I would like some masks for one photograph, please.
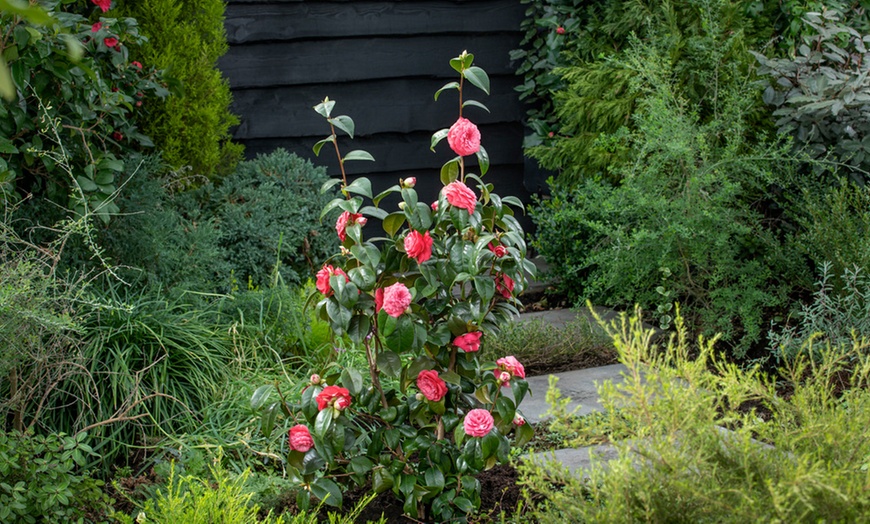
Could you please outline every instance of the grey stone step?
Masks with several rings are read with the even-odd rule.
[[[607,380],[611,380],[616,384],[622,382],[623,378],[621,374],[626,368],[621,363],[607,366],[551,374],[558,378],[557,386],[561,393],[562,398],[571,398],[568,408],[569,413],[576,409],[576,414],[580,416],[599,411],[603,411],[597,391],[597,385]],[[549,385],[549,375],[526,377],[531,395],[525,397],[519,408],[528,422],[537,423],[545,419],[549,406],[546,401],[546,395]]]

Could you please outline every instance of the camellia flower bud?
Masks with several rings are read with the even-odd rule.
[[[513,422],[515,425],[520,426],[524,425],[526,422],[523,416],[519,414],[515,414],[515,416]]]
[[[404,210],[406,206],[406,203],[403,201],[398,204],[398,206],[400,210]]]
[[[405,179],[400,179],[400,186],[403,188],[409,189],[415,187],[416,183],[416,177],[409,177]]]
[[[565,34],[566,31],[564,27],[560,26],[558,26],[556,30],[556,33],[560,35]]]
[[[312,374],[310,378],[310,382],[312,385],[316,385],[320,383],[321,379],[321,377],[317,374]]]
[[[425,398],[426,397],[422,394],[424,393],[417,393],[415,396],[416,400],[419,401],[423,401]]]

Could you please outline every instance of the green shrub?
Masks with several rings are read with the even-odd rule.
[[[842,15],[833,9],[820,13],[807,13],[803,20],[807,30],[793,57],[772,59],[758,53],[754,53],[760,64],[759,74],[768,76],[769,84],[764,93],[764,101],[777,109],[773,113],[780,133],[792,136],[796,147],[803,148],[814,158],[831,158],[843,164],[840,171],[851,175],[856,181],[863,182],[870,167],[870,123],[867,118],[867,112],[870,107],[870,53],[866,47],[870,42],[870,35],[860,33],[841,21]]]
[[[770,351],[778,362],[790,362],[803,353],[810,351],[816,358],[820,358],[822,348],[828,347],[843,348],[863,341],[864,346],[870,339],[870,278],[864,269],[856,267],[844,270],[838,282],[839,286],[835,287],[832,281],[835,276],[830,263],[823,263],[820,269],[820,277],[810,303],[801,305],[793,323],[780,330],[773,330],[769,333]]]
[[[257,287],[272,284],[276,271],[287,285],[299,285],[305,282],[337,247],[337,236],[333,227],[334,215],[320,220],[320,210],[334,197],[334,192],[320,193],[321,185],[328,180],[325,168],[315,167],[309,162],[281,148],[267,155],[259,155],[256,159],[240,163],[237,169],[218,184],[209,184],[179,196],[187,201],[182,207],[190,220],[200,223],[214,219],[219,231],[221,248],[234,277],[241,287]],[[225,282],[229,283],[229,275],[225,275]]]
[[[619,457],[607,463],[594,463],[586,479],[539,464],[527,463],[521,467],[522,484],[544,499],[533,514],[542,522],[865,522],[870,510],[870,493],[866,490],[870,465],[870,441],[866,437],[866,422],[870,416],[870,359],[866,347],[827,348],[817,363],[804,352],[775,378],[764,374],[756,367],[744,369],[717,356],[714,340],[701,340],[694,347],[683,328],[663,349],[650,344],[651,332],[643,330],[638,316],[611,324],[610,333],[627,371],[622,386],[606,383],[599,388],[606,412],[625,419],[618,432],[628,432],[628,438],[615,442]],[[778,381],[790,395],[776,390]]]
[[[84,432],[71,437],[60,433],[42,436],[16,432],[0,432],[0,510],[0,521],[28,523],[45,522],[84,522],[102,522],[111,512],[111,501],[102,490],[103,482],[90,477],[83,469],[93,451]]]
[[[788,209],[799,229],[795,239],[799,248],[808,256],[816,268],[821,268],[826,262],[830,264],[831,282],[838,291],[844,286],[839,277],[847,270],[859,267],[865,274],[870,271],[870,187],[858,185],[847,180],[843,180],[832,187],[829,183],[812,184],[804,183],[803,191],[795,190],[796,199]]]
[[[30,194],[49,199],[54,205],[71,209],[80,215],[91,210],[106,222],[117,209],[111,200],[123,164],[120,159],[130,152],[154,144],[137,128],[137,115],[154,100],[168,96],[160,72],[151,65],[142,68],[129,58],[130,50],[144,43],[135,19],[126,18],[99,18],[99,27],[83,16],[62,11],[60,2],[49,2],[46,6],[52,10],[51,22],[45,25],[31,25],[17,16],[4,12],[0,18],[0,28],[6,36],[0,48],[9,65],[16,92],[15,102],[0,104],[0,200],[10,202]]]
[[[137,285],[164,289],[168,294],[183,291],[213,292],[227,286],[230,270],[219,243],[220,235],[215,218],[188,218],[186,197],[174,191],[182,181],[170,171],[158,156],[132,157],[126,163],[126,177],[124,186],[116,202],[122,213],[100,232],[98,242],[124,279]],[[79,260],[79,265],[90,266],[86,260]]]
[[[807,280],[801,260],[793,246],[782,241],[781,223],[766,212],[777,197],[769,188],[771,182],[785,176],[798,164],[785,146],[748,138],[748,115],[753,111],[754,92],[742,81],[738,64],[730,63],[730,46],[740,45],[736,37],[719,42],[720,30],[715,20],[708,20],[707,39],[695,43],[708,51],[702,71],[718,71],[718,77],[708,77],[710,92],[717,96],[700,107],[685,92],[669,58],[670,42],[664,38],[644,43],[637,42],[626,52],[623,66],[634,71],[633,90],[640,95],[632,132],[623,132],[612,137],[625,148],[627,161],[613,168],[620,185],[590,180],[574,189],[553,188],[554,197],[532,213],[539,230],[535,245],[561,277],[560,288],[575,299],[588,299],[599,305],[629,307],[636,302],[651,310],[660,306],[659,321],[665,328],[670,320],[669,303],[682,302],[693,326],[708,334],[721,332],[738,358],[760,340],[769,316],[785,308],[791,291]]]
[[[668,2],[617,0],[598,1],[568,0],[533,0],[527,12],[523,49],[512,53],[513,59],[522,59],[517,71],[524,76],[524,84],[517,89],[531,104],[529,118],[537,139],[527,140],[527,153],[540,161],[543,167],[560,171],[560,177],[574,182],[589,177],[610,177],[618,181],[618,172],[607,171],[609,166],[625,161],[624,157],[598,140],[602,134],[614,133],[622,126],[631,126],[640,93],[630,87],[636,72],[624,58],[631,48],[631,39],[667,43],[668,48],[661,58],[668,62],[672,83],[695,109],[702,124],[715,116],[718,99],[715,85],[723,85],[736,70],[744,73],[752,60],[745,49],[770,38],[765,10],[746,9],[745,2],[730,0],[683,0]],[[711,52],[730,64],[731,68],[721,69],[707,58]],[[563,34],[556,33],[558,26],[564,30]]]
[[[222,0],[138,0],[121,2],[120,10],[136,18],[150,41],[135,54],[140,61],[166,70],[180,84],[181,96],[171,97],[157,107],[142,125],[155,142],[168,164],[177,169],[189,166],[194,174],[211,178],[231,173],[242,154],[242,146],[230,141],[229,128],[239,123],[237,117],[230,113],[231,95],[228,84],[217,67],[217,61],[228,49],[223,21],[225,4]]]

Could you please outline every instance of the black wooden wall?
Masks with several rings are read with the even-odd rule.
[[[315,142],[329,134],[328,124],[312,108],[326,96],[337,102],[334,114],[347,114],[356,121],[356,140],[339,139],[343,153],[353,149],[368,150],[377,162],[347,162],[349,173],[369,176],[377,189],[390,186],[400,177],[417,176],[422,197],[431,199],[439,189],[438,168],[453,156],[444,140],[433,154],[428,148],[433,131],[450,126],[458,116],[456,91],[445,92],[436,103],[433,93],[446,82],[459,79],[447,62],[465,49],[475,55],[475,64],[485,68],[491,79],[490,97],[470,86],[468,94],[488,105],[491,113],[469,106],[463,114],[478,125],[492,164],[486,178],[500,195],[514,194],[527,201],[529,194],[523,183],[522,124],[524,109],[514,88],[518,83],[508,52],[519,46],[521,22],[525,8],[518,0],[419,0],[397,1],[229,0],[225,24],[231,48],[219,63],[233,90],[233,109],[242,121],[234,132],[235,139],[244,144],[249,158],[282,147],[329,167],[331,175],[339,174],[333,149],[324,148],[318,160],[310,149]]]

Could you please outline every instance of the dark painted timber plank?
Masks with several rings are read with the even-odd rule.
[[[374,156],[376,162],[364,161],[346,162],[347,173],[355,174],[394,173],[394,177],[401,176],[408,171],[422,169],[439,169],[443,163],[455,156],[443,140],[437,147],[434,153],[429,149],[431,133],[418,132],[405,134],[382,134],[370,136],[358,136],[352,141],[346,138],[339,138],[339,147],[343,154],[355,149],[366,150]],[[509,125],[481,126],[482,144],[489,154],[492,166],[491,172],[497,173],[500,165],[523,165],[522,145],[523,133],[522,127],[519,123]],[[250,159],[257,154],[268,153],[280,147],[320,165],[326,165],[332,175],[340,173],[333,148],[324,147],[319,158],[312,153],[312,145],[322,137],[297,137],[293,138],[269,138],[239,141],[246,146],[246,154]],[[468,161],[471,166],[476,163],[475,157],[469,157]]]
[[[320,42],[306,41],[291,43],[258,44],[233,46],[219,61],[219,66],[232,88],[261,87],[306,84],[317,84],[360,80],[424,76],[445,77],[451,74],[449,60],[465,50],[475,54],[475,63],[492,75],[513,74],[508,51],[518,46],[515,35],[496,34],[492,35],[465,35],[460,38],[445,36],[428,36],[393,38],[368,38],[332,40]]]
[[[409,2],[375,2],[361,1],[341,3],[313,2],[291,2],[255,4],[231,4],[226,7],[225,24],[229,44],[237,44],[264,41],[286,41],[300,39],[321,39],[369,36],[467,33],[519,32],[525,8],[518,0],[490,0],[457,6],[455,2],[437,1]]]
[[[433,131],[452,125],[458,115],[458,92],[454,90],[443,92],[435,102],[433,94],[445,83],[444,79],[417,78],[381,80],[340,84],[323,84],[312,86],[291,86],[276,88],[234,90],[232,112],[240,116],[241,122],[234,132],[234,138],[241,140],[259,138],[327,135],[330,129],[323,118],[312,108],[326,96],[337,102],[333,113],[351,116],[356,125],[357,133],[368,134],[395,132]],[[478,125],[521,121],[525,112],[514,87],[518,81],[515,75],[491,77],[491,92],[489,96],[472,86],[466,86],[464,100],[471,98],[486,104],[491,114],[478,107],[465,107],[463,114]]]

